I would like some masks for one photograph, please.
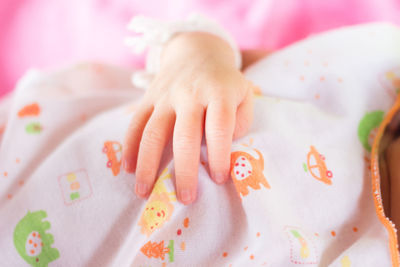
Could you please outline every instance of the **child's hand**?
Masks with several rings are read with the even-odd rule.
[[[232,138],[236,139],[246,134],[252,122],[253,113],[252,92],[253,86],[234,65],[234,55],[232,50],[226,42],[215,36],[205,33],[196,32],[180,34],[169,41],[163,52],[160,71],[151,85],[147,90],[136,111],[127,133],[124,148],[124,164],[127,172],[136,172],[136,183],[135,192],[141,197],[145,197],[150,193],[156,178],[163,150],[172,136],[176,183],[178,199],[185,204],[192,203],[196,199],[199,160],[202,136],[205,126],[205,133],[211,177],[219,184],[226,182],[230,175],[230,157]]]

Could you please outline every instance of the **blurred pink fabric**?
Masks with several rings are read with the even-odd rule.
[[[143,64],[142,57],[133,56],[123,44],[123,39],[127,35],[126,26],[132,16],[136,14],[142,14],[165,19],[185,18],[190,12],[200,12],[216,19],[232,33],[242,48],[253,48],[276,49],[287,45],[308,35],[341,26],[373,21],[388,21],[400,25],[400,0],[235,0],[176,0],[172,1],[150,0],[57,0],[0,0],[0,96],[11,90],[16,82],[27,69],[33,67],[47,68],[61,66],[81,60],[94,60],[131,66]]]

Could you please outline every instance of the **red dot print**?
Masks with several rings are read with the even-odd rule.
[[[235,166],[238,166],[239,164],[240,163],[236,163]]]
[[[245,160],[245,158],[243,157],[240,159]]]
[[[248,173],[251,173],[251,171],[248,171]]]
[[[336,236],[336,232],[334,231],[332,231],[331,234],[334,238]]]
[[[239,171],[236,171],[236,174],[239,174]]]
[[[179,229],[177,231],[177,235],[181,235],[182,231],[183,230]]]
[[[158,212],[157,211],[157,216],[160,217],[162,215]]]
[[[354,232],[357,232],[358,230],[357,226],[356,228],[355,226],[353,229]]]
[[[226,253],[225,251],[222,256],[225,257],[229,256],[228,255],[227,251]]]
[[[245,164],[241,164],[241,166],[245,167]]]
[[[244,174],[242,174],[241,177],[244,177]]]

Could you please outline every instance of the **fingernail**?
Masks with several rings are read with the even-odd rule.
[[[185,204],[186,204],[190,203],[192,199],[192,195],[191,190],[185,189],[183,191],[182,189],[180,193],[181,201]]]
[[[122,166],[124,170],[128,173],[133,173],[134,171],[133,166],[130,166],[132,165],[128,163],[130,162],[127,158],[123,158],[122,161]]]
[[[136,193],[140,196],[142,197],[146,196],[147,192],[148,192],[148,188],[149,188],[147,184],[143,183],[139,183],[141,182],[137,183],[136,182],[135,189]]]
[[[216,182],[220,184],[221,183],[222,183],[226,180],[226,176],[225,174],[221,172],[218,172],[214,174],[214,178]]]

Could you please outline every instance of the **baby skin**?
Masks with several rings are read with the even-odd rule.
[[[137,107],[135,118],[131,122],[126,135],[123,156],[124,169],[129,173],[135,172],[136,178],[135,190],[137,195],[144,198],[148,196],[155,182],[163,151],[170,138],[172,138],[176,184],[178,200],[185,204],[190,204],[196,199],[198,172],[202,137],[205,133],[211,178],[218,184],[223,184],[229,179],[231,146],[232,140],[244,136],[252,125],[253,111],[252,97],[255,86],[245,78],[242,72],[235,65],[234,54],[230,45],[220,38],[207,33],[193,32],[179,34],[170,40],[164,48],[161,60],[161,68]],[[264,55],[266,52],[253,52],[244,57],[244,66]]]
[[[173,149],[178,200],[185,204],[189,204],[196,200],[198,168],[202,135],[205,134],[211,177],[218,184],[222,184],[229,180],[231,141],[246,135],[252,123],[253,113],[252,94],[258,88],[245,78],[242,72],[235,67],[234,54],[229,44],[220,38],[207,33],[192,32],[178,34],[166,44],[161,60],[161,69],[141,100],[126,135],[123,155],[125,171],[132,173],[136,171],[136,194],[140,197],[146,198],[152,190],[164,148],[172,136],[173,140]],[[400,192],[400,166],[397,162],[400,157],[400,138],[389,142],[385,151],[385,169],[381,171],[382,196],[386,214],[396,225],[400,225],[400,207],[398,199]],[[243,68],[266,56],[269,52],[253,50],[242,52]]]

